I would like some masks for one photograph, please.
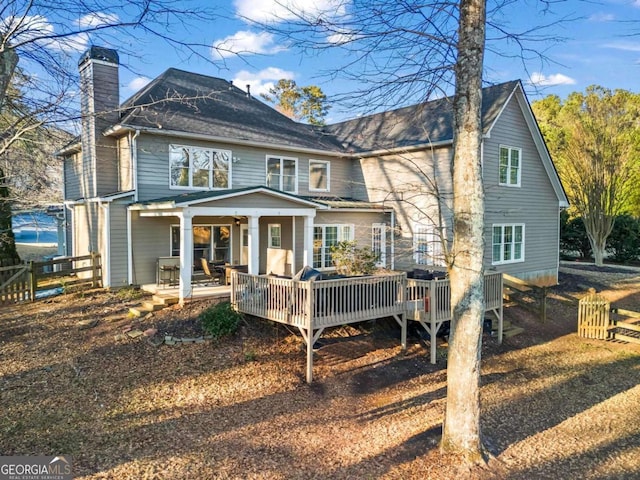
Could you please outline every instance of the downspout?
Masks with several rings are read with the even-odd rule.
[[[128,282],[129,286],[134,285],[133,257],[132,242],[132,231],[131,212],[130,208],[127,208],[126,222],[127,232],[127,262],[128,270],[127,268],[128,276]]]
[[[392,271],[395,270],[395,231],[396,227],[395,222],[395,211],[391,209],[390,216],[391,230],[390,253],[391,259],[390,264],[390,268]]]
[[[110,239],[110,206],[108,202],[107,203],[99,202],[99,206],[103,209],[103,219],[104,223],[103,234],[103,247],[100,252],[102,256],[102,268],[103,288],[111,288],[110,261],[111,254]]]
[[[138,191],[137,158],[137,138],[140,134],[140,130],[138,128],[134,134],[131,138],[131,152],[132,174],[132,178],[134,193],[134,203],[138,202]]]

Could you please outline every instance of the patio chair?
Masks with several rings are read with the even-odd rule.
[[[207,280],[213,281],[217,280],[220,285],[222,283],[223,273],[217,270],[213,270],[213,273],[209,267],[208,260],[202,256],[201,263],[204,276]]]

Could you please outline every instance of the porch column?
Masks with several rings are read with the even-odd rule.
[[[303,231],[304,229],[304,256],[303,260],[304,266],[313,266],[313,248],[314,226],[314,215],[308,215],[304,216]]]
[[[192,293],[192,287],[193,249],[192,214],[186,210],[180,214],[180,243],[181,247],[180,254],[180,268],[179,291],[179,301],[182,306],[186,299],[190,297]]]
[[[248,216],[248,273],[251,274],[258,275],[259,271],[259,216]]]

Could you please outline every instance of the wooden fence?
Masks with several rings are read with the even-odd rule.
[[[544,323],[547,319],[547,305],[548,287],[544,286],[538,286],[504,273],[503,278],[506,298],[531,311],[539,316],[540,320]]]
[[[633,311],[612,307],[609,301],[600,295],[596,293],[594,289],[590,289],[588,294],[579,301],[578,318],[578,335],[585,338],[601,339],[602,340],[613,339],[635,343],[640,343],[640,312]]]
[[[93,253],[88,255],[73,257],[66,257],[40,262],[31,262],[14,266],[0,267],[0,305],[37,300],[38,293],[46,290],[75,288],[87,286],[98,287],[101,283],[101,268],[100,255]]]

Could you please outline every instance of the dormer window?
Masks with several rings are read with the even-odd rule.
[[[519,187],[521,178],[521,149],[507,146],[500,146],[499,153],[499,184],[505,186],[510,186]]]
[[[205,189],[230,188],[231,166],[232,152],[227,150],[214,149],[190,146],[170,145],[169,149],[170,169],[170,188],[191,189]]]

